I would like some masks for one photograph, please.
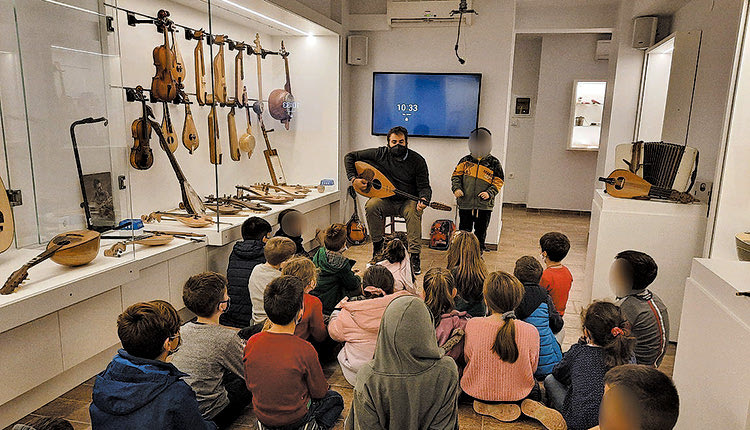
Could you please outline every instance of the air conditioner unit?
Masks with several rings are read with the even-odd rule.
[[[391,27],[415,27],[438,26],[457,26],[459,17],[458,14],[451,16],[450,11],[458,9],[459,1],[455,0],[448,1],[442,0],[424,0],[420,1],[400,0],[389,0],[387,4],[387,11],[389,22]],[[463,14],[463,25],[471,25],[473,14]],[[469,10],[472,8],[472,0],[467,1]]]

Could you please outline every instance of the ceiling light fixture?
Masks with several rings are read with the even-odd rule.
[[[52,0],[42,0],[48,3],[53,4],[60,6],[65,7],[82,12],[91,14],[99,16],[104,16],[101,13],[83,8],[58,1]]]
[[[236,8],[281,26],[306,36],[313,36],[313,34],[304,31],[275,19],[265,15],[229,0],[219,0]],[[50,0],[44,0],[47,1],[52,1]]]
[[[118,57],[118,55],[112,54],[107,54],[90,51],[72,48],[61,46],[54,45],[50,45],[51,48],[61,50],[78,53],[97,56],[104,57]]]

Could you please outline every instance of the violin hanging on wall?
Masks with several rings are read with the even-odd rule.
[[[279,54],[284,60],[285,65],[286,81],[283,89],[276,89],[271,92],[268,98],[269,112],[272,117],[282,123],[288,131],[289,125],[293,115],[293,109],[295,105],[295,100],[291,90],[289,66],[288,60],[289,52],[286,51],[283,40]]]
[[[132,136],[134,140],[134,144],[130,152],[130,163],[133,168],[140,170],[148,170],[153,164],[153,152],[150,146],[150,141],[152,129],[152,124],[150,119],[154,116],[150,107],[146,103],[146,99],[142,86],[137,86],[133,94],[134,99],[140,101],[142,105],[142,116],[132,122],[131,127]]]
[[[163,33],[164,37],[164,44],[153,49],[153,58],[156,71],[151,84],[151,93],[156,100],[166,102],[171,102],[177,97],[178,87],[176,80],[174,78],[176,67],[175,57],[169,42],[169,27],[172,23],[168,18],[169,12],[163,10],[159,10],[157,24],[159,31]]]

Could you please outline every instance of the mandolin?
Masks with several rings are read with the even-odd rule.
[[[161,126],[161,130],[165,137],[169,150],[174,153],[178,147],[178,138],[173,126],[170,115],[168,105],[166,102],[163,102],[163,117]]]
[[[104,256],[109,257],[120,257],[126,250],[128,245],[137,244],[147,246],[160,246],[165,245],[173,241],[174,236],[166,234],[150,234],[115,243],[111,247],[104,251]]]
[[[219,139],[219,130],[216,115],[216,106],[212,105],[208,116],[209,144],[210,162],[215,165],[222,164],[222,154]]]
[[[262,87],[261,60],[264,55],[260,40],[259,34],[256,32],[255,45],[255,51],[257,63],[258,91],[258,100],[253,104],[253,109],[256,114],[267,149],[263,151],[266,162],[273,185],[281,185],[286,184],[286,181],[280,158],[277,150],[272,148],[267,134],[272,131],[266,129],[263,120],[263,105],[262,100],[263,96]]]
[[[228,130],[228,134],[230,153],[231,160],[238,161],[241,159],[241,154],[238,140],[236,123],[235,118],[235,108],[236,107],[232,106],[230,111],[227,116]]]
[[[160,128],[155,122],[151,121],[152,125],[155,129],[160,142],[161,147],[167,155],[171,165],[178,180],[181,190],[182,201],[186,211],[191,214],[205,215],[206,211],[205,206],[199,196],[194,190],[187,180],[178,163],[174,155],[170,149]]]
[[[133,121],[131,128],[132,135],[134,143],[130,153],[130,163],[133,168],[140,170],[148,170],[153,164],[153,152],[150,146],[150,141],[152,129],[152,123],[150,119],[154,116],[150,107],[146,103],[146,98],[142,86],[137,86],[134,93],[136,100],[140,101],[142,105],[142,113],[141,117]]]
[[[288,60],[289,52],[286,51],[283,40],[279,53],[284,60],[286,77],[286,82],[283,89],[276,89],[271,92],[268,98],[269,114],[275,119],[281,122],[288,131],[289,125],[293,115],[293,109],[295,105],[295,100],[291,90],[289,66]]]
[[[28,276],[28,270],[47,259],[49,259],[58,264],[71,267],[84,265],[89,263],[95,259],[98,254],[99,249],[100,237],[100,233],[90,230],[79,230],[65,233],[55,236],[47,245],[45,251],[41,253],[12,273],[0,290],[0,294],[6,295],[14,292]]]
[[[206,90],[205,67],[203,45],[203,40],[205,36],[205,32],[202,30],[198,30],[193,33],[193,39],[197,40],[197,44],[194,50],[195,74],[196,97],[198,105],[202,106],[206,104]]]
[[[671,189],[654,186],[639,176],[629,170],[621,169],[616,169],[606,178],[600,177],[599,180],[605,183],[606,192],[614,197],[621,198],[646,199],[654,198],[673,201],[686,204],[700,201],[690,194]]]
[[[174,23],[170,23],[169,27],[169,31],[171,35],[172,39],[172,43],[171,48],[173,54],[174,60],[174,67],[172,71],[172,76],[174,80],[178,82],[178,86],[182,86],[185,80],[186,76],[186,70],[184,65],[184,61],[178,46],[176,43]]]
[[[202,228],[216,223],[212,218],[206,215],[191,214],[183,214],[157,211],[149,214],[141,216],[141,220],[145,223],[161,222],[163,220],[170,220],[177,221],[191,228]]]
[[[12,245],[14,238],[14,220],[13,213],[9,198],[2,178],[0,178],[0,253],[5,251]]]
[[[223,106],[227,104],[227,93],[225,73],[224,46],[227,40],[227,36],[223,35],[218,35],[213,38],[213,43],[219,46],[219,49],[213,61],[214,93],[212,101],[218,103]]]
[[[351,197],[354,204],[354,211],[352,216],[346,225],[347,231],[347,240],[349,244],[355,246],[360,245],[366,242],[368,237],[366,226],[361,221],[358,214],[358,207],[356,199],[356,193],[353,186],[349,186],[348,191],[349,196]]]
[[[190,102],[186,100],[185,107],[185,119],[183,127],[182,140],[183,144],[188,150],[191,155],[193,154],[194,150],[198,148],[199,144],[199,140],[196,127],[193,118],[191,110],[189,106]]]
[[[169,28],[171,21],[167,18],[170,13],[164,10],[160,10],[158,14],[158,24],[159,31],[163,33],[164,37],[163,45],[156,46],[153,51],[153,58],[156,71],[151,84],[151,93],[155,99],[159,101],[170,102],[176,98],[178,90],[178,86],[173,76],[173,72],[176,68],[175,63],[175,57],[169,42]]]
[[[367,184],[364,189],[354,188],[357,193],[369,198],[386,198],[396,195],[411,200],[424,203],[430,208],[442,211],[452,211],[451,207],[445,204],[436,202],[426,202],[418,197],[397,189],[388,178],[373,166],[368,163],[361,161],[356,161],[355,166],[357,173],[357,178],[365,180]]]
[[[240,185],[236,185],[238,197],[243,198],[250,200],[258,200],[263,201],[270,204],[284,204],[289,202],[293,200],[293,197],[286,196],[282,196],[277,194],[273,194],[263,193],[256,190],[250,187]],[[242,192],[247,192],[251,194],[251,196],[245,196]]]

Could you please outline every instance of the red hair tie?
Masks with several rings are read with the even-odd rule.
[[[612,327],[611,334],[614,336],[612,337],[617,337],[624,334],[624,330],[619,327],[614,327],[613,329]]]

